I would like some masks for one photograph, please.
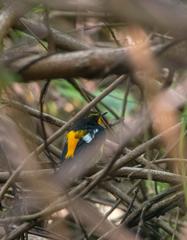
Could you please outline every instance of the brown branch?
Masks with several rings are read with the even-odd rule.
[[[22,1],[18,0],[20,1],[6,1],[8,2],[1,11],[0,16],[0,42],[2,43],[3,38],[4,38],[12,26],[14,25],[15,21],[25,14],[26,10],[27,12],[31,6],[29,5],[31,4],[24,2],[26,1]]]
[[[182,180],[187,181],[187,177],[183,178],[183,176],[164,171],[154,170],[150,169],[146,169],[131,167],[124,167],[114,173],[110,174],[113,176],[124,177],[124,178],[133,179],[145,179],[145,180],[150,178],[150,175],[153,181],[165,182],[170,183],[181,183]],[[29,171],[22,171],[16,181],[20,181],[25,178],[34,176],[34,175],[38,177],[43,177],[53,175],[54,171],[50,169],[45,169],[47,170]],[[0,172],[0,183],[3,183],[9,179],[10,173],[8,172]]]
[[[114,185],[114,184],[107,182],[104,183],[103,184],[102,182],[101,187],[104,189],[108,192],[109,192],[114,196],[120,198],[121,200],[124,204],[125,205],[127,206],[130,205],[132,200],[131,197],[128,196],[128,193],[124,192],[119,188]],[[139,205],[136,201],[135,204],[134,204],[137,209]]]
[[[155,170],[163,170],[161,169],[151,161],[149,160],[148,160],[142,156],[138,157],[135,159],[136,162],[141,164],[147,168],[150,169],[148,168]],[[126,154],[130,154],[133,150],[131,152],[131,150],[126,148]],[[146,142],[147,143],[150,141]],[[141,146],[140,144],[139,146]]]
[[[21,128],[26,136],[37,144],[38,144],[38,145],[43,143],[43,139],[37,135],[33,133],[29,130],[21,126]],[[50,151],[59,159],[60,159],[62,152],[60,149],[55,146],[51,144],[48,146]]]
[[[104,221],[105,221],[114,210],[117,209],[117,208],[121,202],[121,199],[118,199],[112,206],[111,208],[104,216],[94,227],[88,234],[88,235],[90,238],[97,229],[98,228],[99,228]]]
[[[51,29],[51,33],[53,37],[53,40],[56,46],[61,49],[69,51],[87,50],[92,47],[90,46],[85,43],[81,42],[81,41],[74,38],[67,34],[61,32],[52,28],[49,29]],[[46,39],[47,37],[48,32],[47,28],[44,24],[22,18],[17,22],[15,27],[21,30],[28,32],[28,33],[32,33],[40,39]]]
[[[43,56],[42,59],[35,57],[34,61],[29,61],[25,64],[26,60],[24,60],[24,63],[19,64],[18,62],[12,65],[13,69],[19,72],[25,81],[49,78],[57,78],[86,77],[91,78],[104,76],[110,73],[124,74],[124,73],[129,71],[130,65],[128,53],[127,49],[96,49],[94,50],[88,50],[69,53],[64,54],[60,53],[55,54],[47,56]]]
[[[187,163],[187,159],[175,158],[162,158],[164,159],[159,159],[152,161],[152,163],[157,164],[166,163],[171,162],[186,163]]]
[[[10,234],[6,235],[1,238],[1,240],[14,240],[22,234],[33,227],[36,223],[34,222],[30,222],[28,223],[24,223],[12,231],[11,230]]]
[[[170,196],[166,198],[164,198],[158,202],[154,203],[151,203],[152,207],[150,205],[150,209],[146,209],[146,204],[149,205],[150,203],[148,200],[147,204],[146,202],[143,207],[132,213],[126,220],[126,225],[131,227],[136,225],[139,220],[139,215],[145,207],[146,211],[144,215],[144,220],[146,221],[154,217],[157,217],[165,213],[179,205],[179,201],[184,198],[184,193],[180,191],[181,192],[178,192],[172,196]]]
[[[165,136],[168,132],[172,132],[174,130],[179,128],[180,126],[180,124],[177,124],[164,132],[156,136],[144,143],[143,143],[128,153],[123,157],[122,157],[119,159],[118,160],[114,166],[113,170],[112,170],[113,172],[120,168],[124,166],[129,162],[134,159],[135,159],[141,155],[141,154],[145,152],[147,148],[152,146],[159,142],[163,136],[164,134]]]
[[[187,177],[184,177],[180,175],[171,173],[170,172],[154,170],[150,169],[134,168],[136,167],[130,168],[132,167],[124,167],[119,170],[118,170],[110,175],[117,177],[122,177],[130,179],[147,179],[151,178],[151,180],[156,181],[169,183],[173,184],[180,183],[183,181],[187,181]]]
[[[100,77],[105,76],[112,73],[121,74],[127,73],[133,70],[134,65],[131,57],[131,53],[130,48],[124,48],[110,49],[103,48],[99,49],[89,50],[75,52],[71,53],[59,53],[43,56],[35,55],[28,59],[24,58],[10,64],[8,65],[5,61],[4,63],[13,70],[18,72],[22,77],[25,82],[33,80],[55,78],[64,78],[79,77],[96,78]],[[156,55],[162,54],[167,45],[169,44],[165,44],[154,47],[150,50]],[[142,58],[144,53],[148,52],[142,48]]]
[[[84,10],[85,11],[79,11],[78,9],[75,11],[54,11],[49,15],[50,19],[52,19],[58,17],[71,17],[69,18],[76,17],[86,17],[91,18],[89,17],[101,18],[105,18],[103,19],[109,18],[113,16],[112,14],[108,12],[109,13],[102,12],[90,11],[88,12]],[[99,24],[102,26],[104,26],[104,24]]]
[[[84,88],[84,87],[80,85],[80,83],[78,84],[75,79],[67,79],[73,86],[81,95],[85,100],[86,102],[90,102],[95,96]],[[102,101],[99,104],[102,106],[109,112],[117,119],[119,119],[118,115],[116,114],[114,110]],[[98,107],[97,106],[96,111],[100,112],[99,111]]]
[[[21,103],[17,101],[15,101],[3,100],[5,99],[1,100],[1,103],[7,105],[9,107],[11,107],[16,108],[16,109],[29,114],[30,115],[38,119],[40,119],[41,115],[40,111],[29,106]],[[51,114],[43,113],[43,120],[51,124],[55,125],[59,127],[62,127],[65,123],[66,122],[60,119],[50,115]]]

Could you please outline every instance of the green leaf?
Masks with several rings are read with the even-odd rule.
[[[6,68],[2,67],[0,69],[0,91],[7,87],[13,83],[15,82],[19,82],[21,79],[19,75],[13,72]]]

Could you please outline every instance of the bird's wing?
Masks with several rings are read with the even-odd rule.
[[[83,139],[80,139],[79,146],[76,150],[75,156],[73,158],[66,160],[68,161],[63,161],[58,172],[55,177],[58,182],[66,187],[70,185],[76,180],[90,172],[90,171],[100,159],[102,154],[103,146],[102,148],[105,138],[105,132],[106,131],[102,130],[101,131],[97,133],[90,143],[86,143]]]

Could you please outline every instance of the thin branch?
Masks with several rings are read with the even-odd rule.
[[[105,184],[101,184],[101,187],[104,189],[108,192],[109,192],[114,196],[120,198],[124,205],[128,206],[129,205],[130,205],[132,201],[131,197],[129,197],[127,193],[125,193],[113,184],[108,182],[103,183]],[[137,209],[139,205],[136,201],[134,206],[135,206]]]
[[[121,117],[125,118],[123,117],[125,117],[126,109],[127,109],[128,97],[130,89],[130,80],[128,77],[126,85],[126,89],[124,93],[124,97],[122,107]]]
[[[51,27],[51,32],[53,37],[54,43],[55,41],[56,46],[64,50],[70,51],[87,50],[91,47],[86,44],[86,43],[81,42],[81,41],[74,38],[67,34],[61,32],[52,28]],[[42,39],[46,39],[47,37],[48,32],[47,28],[44,24],[33,21],[23,18],[21,18],[19,22],[16,23],[16,28],[26,31],[29,33],[31,31],[37,38]]]
[[[44,145],[47,155],[50,160],[53,167],[55,168],[57,163],[54,159],[51,153],[48,145],[46,141],[47,141],[47,135],[44,122],[43,115],[43,109],[46,93],[47,95],[47,91],[50,85],[50,80],[46,80],[48,81],[45,83],[43,88],[42,88],[39,101],[40,105],[40,122],[43,135]]]
[[[71,78],[72,79],[67,79],[73,86],[76,90],[78,90],[81,95],[85,100],[86,102],[90,102],[94,97],[95,99],[95,96],[84,88],[83,86],[80,86],[80,84],[78,84],[76,80]],[[102,106],[107,110],[117,119],[119,119],[118,115],[114,112],[112,108],[111,108],[102,101],[98,104]],[[99,110],[98,108],[98,112],[100,112]]]
[[[93,234],[97,229],[97,227],[98,229],[101,225],[110,215],[118,206],[121,202],[121,199],[118,199],[115,203],[111,208],[99,222],[100,223],[97,223],[95,227],[88,233],[88,237],[91,237]]]
[[[125,222],[126,219],[134,207],[134,203],[137,196],[139,190],[138,187],[137,187],[134,192],[134,195],[132,199],[130,204],[129,205],[127,210],[122,220],[121,221],[121,225],[124,221]]]
[[[37,144],[38,144],[38,145],[43,143],[43,139],[29,130],[25,128],[22,126],[20,126],[21,130],[23,130],[23,131],[26,136],[27,137]],[[49,147],[49,149],[51,152],[52,153],[59,159],[60,159],[62,152],[62,150],[61,150],[54,145],[51,144],[47,147]]]
[[[172,162],[177,162],[175,163],[179,162],[178,163],[180,162],[187,163],[187,159],[175,158],[162,158],[164,159],[159,159],[152,161],[152,163],[157,164],[165,163]]]
[[[5,99],[1,100],[0,101],[1,103],[6,105],[10,107],[16,108],[16,109],[29,114],[30,115],[36,118],[40,119],[41,116],[40,111],[29,106],[21,103],[17,101],[3,100]],[[48,122],[49,123],[57,126],[58,127],[62,127],[66,122],[60,119],[46,113],[43,113],[43,117],[44,121]]]

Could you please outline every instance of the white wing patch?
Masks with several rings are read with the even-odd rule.
[[[92,133],[88,133],[82,138],[86,143],[90,143],[94,138],[96,134],[99,130],[97,129],[98,128],[94,129]]]
[[[90,143],[91,142],[93,138],[89,132],[88,134],[87,134],[82,138],[86,143]]]

